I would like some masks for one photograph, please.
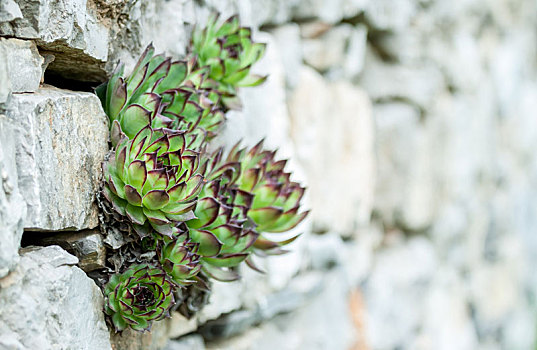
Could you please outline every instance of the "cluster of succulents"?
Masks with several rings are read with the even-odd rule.
[[[119,67],[108,82],[95,90],[111,122],[111,141],[113,148],[103,166],[103,185],[101,195],[103,205],[123,227],[124,242],[121,249],[109,249],[111,265],[103,287],[105,295],[105,312],[117,332],[129,327],[135,330],[150,330],[151,322],[168,316],[171,309],[180,307],[178,295],[187,288],[209,289],[208,279],[231,281],[240,278],[238,266],[244,263],[257,270],[251,255],[282,254],[282,247],[298,237],[276,241],[266,238],[266,233],[288,232],[302,221],[309,212],[300,210],[300,202],[305,190],[301,185],[290,180],[291,174],[284,171],[286,161],[275,159],[276,152],[263,149],[263,141],[248,150],[237,145],[228,152],[221,148],[209,153],[209,143],[225,120],[225,111],[238,105],[237,88],[245,86],[256,86],[266,79],[250,73],[251,66],[263,56],[265,45],[253,42],[250,28],[241,27],[236,15],[218,26],[218,16],[211,16],[206,28],[194,30],[186,59],[174,61],[163,55],[154,55],[154,49],[150,44],[130,74],[125,77],[123,66]]]

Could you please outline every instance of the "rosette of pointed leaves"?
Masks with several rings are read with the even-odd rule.
[[[234,271],[226,269],[236,266],[249,257],[253,244],[259,235],[250,227],[245,226],[247,219],[246,214],[252,202],[253,196],[249,193],[231,186],[238,177],[241,165],[233,162],[221,164],[222,150],[220,149],[210,157],[206,156],[200,169],[208,181],[200,194],[200,198],[194,211],[197,218],[186,222],[191,239],[200,244],[199,252],[203,266],[203,270],[212,277],[221,280],[233,280],[239,277]]]
[[[169,316],[169,309],[173,305],[174,301],[173,293],[174,285],[167,277],[165,272],[160,269],[154,268],[144,264],[129,267],[126,271],[121,274],[112,275],[108,283],[104,288],[105,298],[105,313],[109,315],[116,331],[122,331],[128,327],[138,331],[149,330],[153,321]]]
[[[245,148],[239,150],[237,145],[232,149],[227,159],[228,164],[238,162],[241,166],[240,175],[234,184],[239,190],[253,194],[253,199],[247,214],[249,219],[255,223],[257,232],[279,233],[287,231],[298,225],[308,215],[309,211],[300,211],[300,202],[304,194],[305,188],[298,183],[290,181],[290,174],[284,171],[287,160],[276,160],[274,151],[263,150],[263,140],[247,152]],[[280,247],[293,241],[297,236],[281,242],[276,242],[261,236],[255,242],[254,247],[270,252],[278,252]]]
[[[204,141],[212,139],[216,134],[219,128],[225,120],[225,114],[219,107],[221,96],[214,91],[209,89],[197,89],[192,87],[184,86],[176,89],[170,89],[163,93],[163,98],[165,104],[158,118],[153,121],[152,125],[157,127],[162,126],[176,130],[184,130],[195,142],[191,142],[196,148],[200,148]]]
[[[134,228],[140,236],[144,237],[154,230],[163,235],[172,237],[176,224],[192,218],[192,211],[196,204],[197,197],[202,189],[203,177],[197,170],[199,162],[198,153],[185,148],[185,138],[183,132],[174,132],[170,130],[156,129],[146,126],[130,141],[124,135],[107,162],[103,165],[105,184],[103,194],[117,212],[129,218]]]
[[[150,44],[143,53],[130,75],[125,78],[123,65],[118,66],[108,83],[104,84],[97,88],[96,92],[102,101],[103,107],[111,122],[112,134],[112,141],[115,145],[120,130],[130,138],[134,137],[142,128],[148,125],[156,128],[173,124],[173,129],[188,131],[201,138],[207,131],[211,137],[224,119],[223,112],[218,109],[220,99],[219,95],[208,90],[199,89],[208,72],[208,66],[193,70],[196,61],[174,60],[161,54],[154,55],[154,47]]]
[[[160,263],[165,272],[171,277],[173,281],[179,285],[189,285],[195,282],[195,277],[199,272],[201,270],[200,257],[197,253],[199,244],[184,238],[185,234],[173,239],[165,239],[159,242],[160,246],[157,252]]]
[[[229,107],[233,107],[239,102],[235,98],[237,87],[256,86],[266,81],[266,76],[261,76],[250,73],[251,66],[263,56],[266,45],[262,43],[255,43],[252,39],[252,33],[251,28],[240,26],[238,16],[232,16],[218,27],[218,15],[214,14],[209,19],[205,29],[194,29],[189,50],[191,54],[197,56],[199,67],[210,66],[209,77],[216,83],[214,87],[224,96],[223,102]]]

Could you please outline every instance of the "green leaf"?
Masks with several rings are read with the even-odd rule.
[[[127,215],[135,224],[142,225],[145,223],[146,218],[142,210],[142,208],[135,206],[131,204],[127,204],[126,209],[126,213]]]
[[[142,198],[140,194],[137,190],[137,189],[132,186],[128,184],[124,186],[125,193],[125,197],[129,203],[135,206],[141,206],[142,202]]]
[[[139,160],[135,160],[127,167],[127,179],[128,177],[127,183],[131,185],[138,190],[140,194],[147,177],[147,173],[144,161]]]
[[[233,267],[238,265],[248,257],[248,254],[228,254],[230,255],[225,255],[217,257],[202,257],[201,260],[211,265],[218,267]]]
[[[198,201],[195,213],[198,219],[192,220],[187,222],[187,226],[194,228],[198,228],[207,226],[214,222],[218,216],[220,205],[216,199],[210,197],[206,197]]]
[[[198,252],[199,255],[208,257],[217,255],[220,251],[222,247],[222,243],[210,232],[205,230],[190,229],[190,237],[193,242],[199,243],[199,247]]]
[[[128,137],[132,139],[136,136],[138,132],[151,123],[151,112],[147,110],[141,106],[137,104],[132,104],[126,108],[122,114],[120,124],[123,131]]]
[[[211,265],[207,263],[205,263],[202,267],[202,271],[214,279],[224,282],[231,282],[240,279],[240,275],[236,272],[232,270],[225,270]]]
[[[143,205],[149,209],[153,210],[157,210],[162,208],[167,205],[169,201],[169,197],[165,190],[151,190],[143,197],[142,201]]]

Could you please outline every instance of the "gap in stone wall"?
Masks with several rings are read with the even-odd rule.
[[[103,237],[97,229],[89,229],[91,230],[71,231],[60,232],[54,231],[43,231],[25,230],[21,240],[21,248],[32,246],[48,246],[55,245],[59,246],[68,252],[76,256],[79,261],[78,266],[87,273],[100,269],[105,268],[106,251],[103,242]]]
[[[98,81],[83,81],[66,78],[60,75],[53,71],[46,70],[44,74],[44,78],[43,83],[59,88],[64,89],[75,91],[90,92],[94,92],[94,89],[102,83]]]

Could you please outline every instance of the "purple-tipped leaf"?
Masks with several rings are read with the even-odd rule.
[[[187,223],[188,226],[192,228],[198,228],[202,227],[207,226],[214,222],[218,216],[220,209],[220,205],[216,199],[210,197],[206,197],[198,201],[198,203],[195,212],[198,219],[192,220]]]
[[[141,106],[137,104],[132,104],[126,108],[123,112],[121,116],[120,124],[123,131],[128,137],[132,139],[141,130],[146,126],[151,124],[151,112],[147,110]]]
[[[141,194],[142,188],[145,183],[147,177],[147,173],[144,161],[139,160],[135,160],[127,167],[127,173],[128,183],[132,186],[136,188]]]
[[[222,247],[222,244],[211,232],[203,230],[191,229],[190,234],[191,240],[199,244],[198,254],[202,256],[208,257],[218,255]]]
[[[238,265],[247,258],[249,254],[228,254],[215,257],[203,257],[201,260],[211,265],[219,267],[233,267]]]
[[[116,120],[119,114],[124,107],[127,101],[127,91],[126,84],[121,76],[119,77],[115,85],[116,86],[109,86],[113,89],[112,92],[111,98],[110,100],[108,113],[111,120]]]
[[[231,282],[240,279],[240,276],[236,271],[218,268],[209,264],[204,264],[202,267],[202,271],[210,277],[216,280],[224,282]]]
[[[287,231],[292,229],[304,220],[309,213],[308,210],[297,215],[298,207],[293,208],[293,209],[286,212],[282,214],[278,220],[271,225],[264,227],[263,231],[268,232],[278,233]]]
[[[283,210],[279,208],[273,207],[264,207],[266,208],[253,209],[248,212],[248,216],[259,226],[267,226],[273,223],[283,214]],[[262,229],[259,230],[262,231]]]
[[[124,186],[125,197],[129,203],[135,206],[141,206],[142,202],[142,198],[140,194],[135,187],[132,186],[128,184]]]
[[[169,200],[169,196],[165,190],[151,190],[145,194],[142,200],[143,205],[149,209],[153,210],[157,210],[162,208],[168,204]]]

